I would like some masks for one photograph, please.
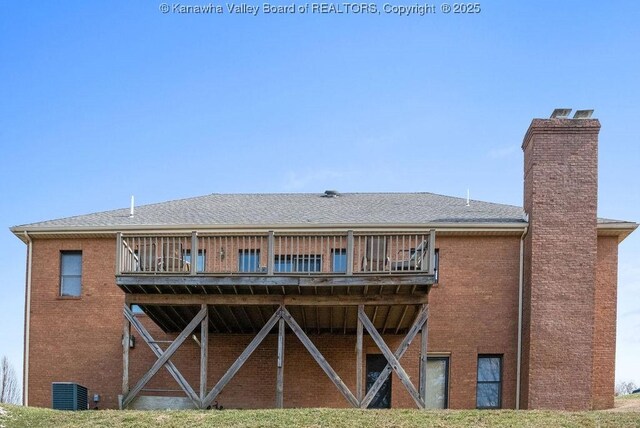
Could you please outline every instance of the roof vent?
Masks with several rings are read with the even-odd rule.
[[[574,115],[573,118],[574,119],[587,119],[591,118],[594,111],[594,110],[590,109],[592,110],[577,110]]]
[[[323,197],[327,197],[334,198],[339,196],[340,195],[338,191],[336,190],[325,190]]]
[[[555,108],[550,117],[553,118],[557,118],[561,119],[568,118],[569,114],[571,113],[572,109],[562,108]]]

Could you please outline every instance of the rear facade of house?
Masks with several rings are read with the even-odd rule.
[[[13,233],[27,244],[24,390],[25,405],[51,407],[53,383],[72,382],[86,387],[91,408],[138,408],[171,407],[212,408],[329,407],[507,408],[584,410],[613,407],[618,244],[638,226],[634,223],[597,218],[597,150],[600,125],[596,119],[534,119],[524,138],[524,195],[523,208],[423,193],[218,194],[12,227]]]

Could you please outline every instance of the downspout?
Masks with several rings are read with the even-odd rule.
[[[528,227],[525,227],[522,235],[520,241],[519,273],[519,280],[518,313],[518,325],[517,348],[517,362],[516,385],[516,392],[515,405],[516,411],[520,409],[521,378],[521,366],[522,344],[523,305],[523,294],[524,258],[524,239],[528,232]]]
[[[32,240],[26,231],[23,232],[26,239],[28,247],[27,258],[26,287],[25,294],[25,303],[24,350],[23,360],[24,358],[23,371],[23,402],[24,406],[28,406],[29,369],[29,354],[30,324],[31,283],[32,273]]]

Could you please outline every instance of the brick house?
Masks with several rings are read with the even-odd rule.
[[[586,410],[613,406],[618,244],[637,227],[636,223],[596,218],[598,119],[569,118],[561,113],[550,119],[533,119],[524,139],[524,208],[423,193],[218,194],[12,227],[12,232],[27,245],[27,267],[24,382],[25,405],[50,407],[53,381],[76,382],[87,387],[98,408],[173,406],[201,408],[324,407],[508,408]]]

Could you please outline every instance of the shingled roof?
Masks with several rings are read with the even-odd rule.
[[[345,193],[331,198],[323,194],[296,193],[292,194],[214,194],[147,205],[137,206],[133,218],[127,208],[16,226],[11,231],[70,229],[112,229],[137,227],[146,228],[156,226],[199,226],[203,227],[238,226],[282,226],[367,225],[390,226],[433,224],[526,224],[521,207],[473,200],[468,205],[465,199],[429,193]],[[600,219],[605,222],[616,221]]]

